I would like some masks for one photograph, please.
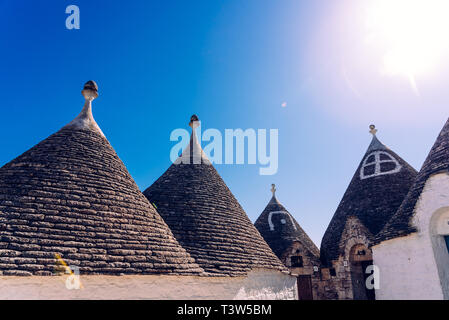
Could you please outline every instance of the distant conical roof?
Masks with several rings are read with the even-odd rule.
[[[176,238],[204,270],[211,275],[229,275],[234,276],[243,275],[255,268],[264,268],[280,270],[286,272],[287,270],[275,255],[254,226],[240,205],[213,166],[204,154],[197,140],[194,129],[198,124],[197,117],[193,116],[191,120],[193,131],[189,145],[175,163],[151,186],[143,192],[149,200],[157,206],[158,211],[172,230]]]
[[[386,240],[407,235],[417,231],[416,228],[411,225],[411,220],[414,214],[414,209],[427,180],[434,174],[441,172],[448,172],[449,168],[449,119],[448,119],[436,140],[425,161],[406,197],[398,210],[375,239],[376,243]]]
[[[339,242],[347,220],[351,216],[356,217],[369,231],[372,235],[376,235],[393,215],[399,207],[410,188],[416,175],[416,170],[394,152],[380,142],[376,136],[377,131],[373,125],[370,126],[373,138],[354,175],[330,223],[323,237],[321,245],[321,258],[325,264],[339,257]]]
[[[313,242],[290,213],[285,208],[277,199],[275,195],[275,187],[274,184],[272,188],[273,196],[255,223],[257,229],[276,255],[280,258],[287,248],[291,246],[293,242],[298,241],[313,255],[319,258],[319,250]]]
[[[80,115],[67,125],[0,169],[0,275],[50,275],[55,269],[55,256],[60,255],[67,265],[77,266],[82,274],[200,274],[202,270],[179,244],[163,220],[139,190],[136,184],[92,117],[91,102],[97,95],[96,83],[88,82],[83,91],[86,103]]]

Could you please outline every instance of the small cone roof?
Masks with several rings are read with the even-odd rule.
[[[296,241],[298,241],[313,255],[319,259],[319,250],[299,224],[294,218],[278,200],[275,195],[274,184],[272,190],[273,196],[255,223],[256,227],[265,240],[269,245],[277,256],[281,258],[282,254]]]
[[[289,272],[275,255],[254,226],[223,180],[204,154],[196,138],[195,129],[198,117],[192,115],[191,124],[193,131],[190,143],[181,156],[154,184],[144,191],[144,195],[157,206],[159,212],[173,232],[176,238],[202,268],[210,275],[226,275],[235,276],[244,275],[249,271],[256,268],[263,268],[279,270],[285,272]]]

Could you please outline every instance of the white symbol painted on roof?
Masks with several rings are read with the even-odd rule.
[[[399,163],[393,156],[388,153],[384,151],[374,151],[367,156],[363,162],[360,171],[360,178],[361,180],[377,176],[398,173],[402,167]]]
[[[275,214],[282,214],[287,216],[290,220],[295,230],[297,230],[297,228],[295,224],[292,216],[286,211],[272,211],[274,212],[270,212],[268,217],[268,221],[270,229],[270,231],[274,231],[274,225],[272,221],[272,216]],[[281,223],[284,224],[286,223],[286,219],[282,218],[284,219],[281,219]]]

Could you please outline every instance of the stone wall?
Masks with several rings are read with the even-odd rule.
[[[283,254],[281,257],[281,261],[289,268],[292,274],[296,276],[301,275],[307,275],[311,277],[312,287],[313,300],[323,300],[332,299],[332,296],[329,296],[329,289],[326,285],[326,281],[323,281],[322,276],[320,271],[321,267],[321,263],[318,257],[311,253],[300,241],[295,241]],[[291,256],[301,256],[303,260],[303,267],[293,267],[291,261]],[[314,267],[317,267],[316,271],[315,272]]]
[[[338,259],[332,261],[332,267],[331,268],[335,270],[335,276],[331,275],[329,269],[329,277],[325,276],[324,278],[327,283],[328,291],[335,290],[338,300],[350,300],[354,299],[351,273],[350,252],[355,245],[363,245],[367,248],[369,247],[371,234],[369,232],[356,217],[349,217],[346,223],[339,245],[339,250],[340,254]]]
[[[250,299],[263,300],[286,299],[293,300],[297,299],[296,278],[276,271],[268,270],[257,270],[250,273],[245,277],[204,277],[194,276],[140,275],[112,276],[90,275],[80,276],[82,287],[78,290],[68,290],[66,286],[68,275],[60,276],[0,277],[0,299],[131,299],[212,299],[216,300],[227,299]]]
[[[320,281],[318,282],[317,293],[318,291],[319,300],[336,300],[338,299],[338,295],[335,284],[332,279],[329,268],[321,268],[320,273]]]

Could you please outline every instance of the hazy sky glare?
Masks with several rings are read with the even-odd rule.
[[[171,130],[187,127],[191,114],[196,113],[202,121],[203,129],[216,128],[223,132],[227,128],[279,129],[279,170],[275,176],[259,176],[259,165],[216,165],[217,169],[251,219],[255,221],[270,199],[270,183],[276,183],[278,198],[318,245],[331,218],[370,141],[369,124],[376,123],[379,138],[418,170],[447,117],[449,68],[446,50],[436,68],[416,75],[417,95],[404,75],[387,75],[381,72],[381,49],[372,45],[363,14],[370,1],[348,0],[282,0],[126,1],[46,1],[0,0],[0,85],[2,124],[0,128],[0,165],[5,164],[73,119],[82,108],[83,100],[80,92],[85,81],[92,79],[99,83],[100,97],[93,103],[95,119],[142,190],[152,184],[170,165],[169,152],[174,143],[169,140]],[[70,4],[78,5],[81,12],[81,30],[65,29],[65,7]]]

